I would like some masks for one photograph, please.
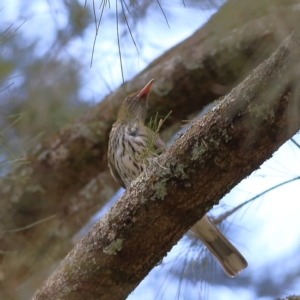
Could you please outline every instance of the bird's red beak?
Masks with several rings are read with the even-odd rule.
[[[153,78],[152,80],[150,80],[148,84],[137,94],[137,98],[140,98],[144,96],[147,96],[150,90],[152,84],[154,80]]]

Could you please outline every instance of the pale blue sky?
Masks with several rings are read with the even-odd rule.
[[[286,268],[293,268],[293,256],[300,243],[299,236],[300,221],[299,214],[299,182],[296,181],[267,194],[239,211],[224,224],[224,229],[234,226],[234,236],[229,237],[248,260],[249,266],[244,272],[255,273],[259,281],[260,274],[269,272],[270,265],[275,279]],[[125,80],[129,80],[152,60],[171,47],[187,37],[209,18],[213,11],[202,12],[198,10],[181,7],[183,2],[179,1],[172,8],[173,17],[169,18],[170,28],[168,28],[162,15],[153,13],[136,28],[138,39],[145,36],[138,56],[133,44],[123,46],[122,50],[126,56],[124,60]],[[65,53],[65,55],[81,56],[86,68],[84,80],[84,86],[81,92],[82,99],[97,102],[109,92],[104,81],[113,89],[120,85],[122,81],[116,45],[115,26],[114,21],[106,21],[101,28],[96,45],[93,66],[89,67],[95,30],[92,25],[83,38],[74,40]],[[235,189],[222,200],[222,205],[214,210],[213,214],[218,214],[226,208],[232,207],[281,182],[293,177],[299,176],[299,168],[300,164],[299,149],[291,143],[287,143],[269,160],[257,171],[238,185]],[[34,5],[27,5],[23,0],[12,0],[2,5],[1,17],[3,22],[19,24],[23,21],[18,19],[20,11],[26,21],[20,29],[27,34],[28,38],[39,37],[39,56],[54,42],[53,29],[57,27],[62,29],[67,27],[63,9],[58,0],[50,1],[34,1]],[[157,266],[128,299],[133,300],[142,298],[144,300],[185,298],[183,291],[178,297],[178,280],[172,280],[172,276],[167,277],[165,269]],[[251,290],[227,288],[223,286],[203,287],[199,284],[187,284],[191,299],[206,299],[253,299],[254,295]],[[185,242],[181,241],[168,256],[164,262],[176,260],[176,253],[181,252]],[[281,295],[299,293],[296,286],[286,291]],[[289,258],[284,266],[281,260],[285,255]],[[274,299],[272,297],[265,297],[260,300]],[[279,266],[275,263],[280,261]],[[300,142],[298,135],[296,139]],[[158,291],[160,285],[162,289]]]

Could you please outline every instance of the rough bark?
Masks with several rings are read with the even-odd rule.
[[[15,289],[26,281],[35,273],[40,281],[49,270],[53,263],[64,256],[72,247],[71,238],[103,204],[107,202],[118,187],[109,174],[106,158],[107,141],[110,128],[115,119],[118,108],[125,95],[124,87],[120,87],[78,121],[41,143],[34,152],[26,156],[26,163],[18,168],[15,172],[1,181],[0,197],[1,201],[0,208],[0,276],[0,295],[16,297]],[[299,20],[300,10],[292,5],[297,1],[274,1],[271,9],[266,1],[230,1],[202,28],[197,31],[190,37],[157,59],[125,86],[127,93],[137,90],[151,78],[156,78],[150,98],[150,116],[157,111],[162,115],[174,110],[166,125],[174,124],[169,132],[174,133],[181,119],[185,119],[222,94],[227,92],[251,70],[273,51]],[[26,230],[10,233],[4,230],[21,228],[51,215],[57,216],[44,223]]]
[[[136,180],[132,184],[121,198],[109,211],[75,247],[68,255],[36,294],[33,300],[56,299],[111,299],[125,299],[128,295],[193,224],[210,209],[233,187],[270,157],[280,146],[300,129],[300,95],[297,83],[300,79],[299,67],[300,45],[300,35],[296,33],[287,38],[272,56],[267,60],[202,118],[194,122],[191,127],[183,134]]]

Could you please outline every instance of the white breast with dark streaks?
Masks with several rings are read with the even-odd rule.
[[[115,157],[116,167],[123,182],[124,182],[125,186],[129,186],[132,180],[136,179],[143,170],[145,164],[140,158],[146,150],[148,135],[147,128],[136,124],[131,125],[125,124],[123,129],[125,134],[121,138],[116,141],[119,144],[114,148],[118,150],[114,154]]]

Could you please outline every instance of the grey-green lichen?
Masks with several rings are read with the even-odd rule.
[[[93,179],[89,181],[79,193],[79,196],[81,196],[85,198],[86,199],[90,199],[95,195],[99,188],[98,185],[97,178],[93,178]]]
[[[47,149],[40,153],[37,158],[38,161],[48,160],[50,163],[54,165],[61,161],[63,161],[67,159],[69,155],[69,150],[63,145],[60,146],[56,148],[55,149],[56,145],[57,144],[53,143],[53,148],[51,144],[52,149]]]
[[[78,123],[76,124],[74,124],[72,130],[71,139],[76,139],[80,137],[83,137],[87,139],[88,140],[92,140],[92,142],[95,138],[95,136],[92,128],[88,124]],[[100,121],[98,125],[102,125]]]
[[[269,117],[273,118],[275,114],[273,110],[270,106],[271,105],[265,104],[258,105],[256,105],[252,107],[251,112],[256,117],[258,117],[264,120],[268,121],[271,118]]]
[[[163,200],[166,195],[167,195],[166,180],[166,179],[159,181],[154,184],[154,186],[156,193],[155,191],[155,196],[159,199]]]
[[[20,185],[16,185],[14,188],[12,193],[11,194],[10,201],[13,203],[18,203],[22,195],[23,191],[21,186]]]
[[[185,172],[185,168],[184,164],[177,162],[166,163],[162,172],[162,176],[159,180],[158,179],[154,185],[155,193],[155,197],[159,199],[163,200],[164,198],[167,194],[167,189],[166,184],[169,179],[170,176],[174,178],[177,178],[181,180],[185,180],[190,178],[189,174]]]
[[[204,66],[201,60],[198,61],[194,59],[187,59],[183,61],[184,65],[187,70],[192,70],[203,69],[204,67]]]
[[[28,185],[26,188],[27,191],[34,193],[36,192],[45,193],[45,189],[43,188],[41,187],[43,186],[38,185],[34,185],[30,184],[32,185]]]
[[[177,162],[175,163],[171,163],[170,165],[172,168],[174,176],[178,177],[176,178],[184,179],[188,179],[191,177],[185,172],[184,168],[185,169],[184,165],[181,163]]]
[[[220,133],[223,137],[224,138],[226,143],[233,138],[228,134],[228,133],[226,128],[222,128],[221,130],[220,128]]]
[[[206,150],[206,148],[205,144],[201,144],[199,147],[198,141],[197,141],[194,146],[193,148],[192,155],[191,159],[194,160],[198,160],[201,156]]]
[[[165,80],[167,81],[157,81],[156,84],[155,93],[161,97],[168,95],[173,88],[173,82],[169,80],[170,81]]]
[[[117,252],[121,251],[122,247],[123,240],[118,238],[119,239],[117,239],[113,241],[107,246],[103,249],[103,251],[105,254],[112,255],[116,255],[117,253]]]

